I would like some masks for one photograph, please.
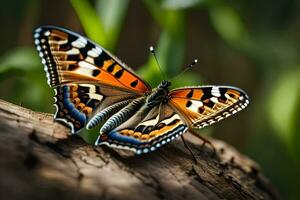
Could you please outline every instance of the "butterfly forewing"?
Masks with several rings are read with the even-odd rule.
[[[48,83],[54,87],[61,84],[77,82],[84,82],[88,83],[110,85],[114,87],[140,94],[143,94],[151,90],[150,86],[141,79],[124,64],[101,47],[92,42],[84,37],[67,30],[58,27],[48,26],[44,26],[35,30],[34,36],[36,45],[48,76]]]
[[[101,47],[81,36],[72,32],[58,27],[48,26],[44,26],[35,30],[34,35],[35,43],[45,69],[47,76],[49,85],[55,88],[55,105],[57,108],[55,118],[68,124],[74,133],[83,128],[91,117],[95,114],[95,111],[100,110],[108,106],[126,99],[133,99],[142,95],[151,90],[148,84],[141,79],[124,64]]]
[[[201,87],[189,87],[176,89],[170,92],[169,96],[170,100],[169,101],[171,106],[172,106],[182,115],[192,128],[201,128],[212,124],[230,116],[241,110],[247,106],[249,102],[248,95],[240,89],[234,87],[226,86],[203,86]]]

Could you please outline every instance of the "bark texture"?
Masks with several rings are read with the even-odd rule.
[[[178,139],[150,154],[139,156],[134,155],[130,152],[103,147],[94,147],[86,143],[78,136],[69,134],[69,129],[53,120],[53,114],[35,112],[0,100],[0,199],[122,199],[204,199],[216,200],[223,199],[280,199],[268,181],[259,171],[258,166],[251,160],[238,152],[232,147],[221,141],[210,139],[217,149],[216,155],[212,157],[212,149],[207,145],[202,147],[202,141],[189,133],[185,135],[186,141],[196,156],[199,164],[195,164],[189,152],[184,146],[182,141]]]

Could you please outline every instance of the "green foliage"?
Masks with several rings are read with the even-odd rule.
[[[163,8],[172,10],[177,9],[187,9],[198,5],[204,2],[206,0],[183,0],[185,1],[181,0],[165,0],[161,1],[161,7],[163,7]]]
[[[41,76],[41,74],[44,74],[43,69],[41,66],[40,60],[36,51],[33,47],[19,47],[9,51],[1,56],[0,69],[1,98],[27,107],[41,111],[47,111],[51,108],[53,92],[49,88],[46,83],[47,81],[45,76]]]
[[[31,47],[17,47],[17,48],[10,50],[3,55],[1,56],[0,63],[0,73],[3,73],[12,70],[28,71],[36,69],[41,66],[40,65],[40,61],[39,57],[36,56],[37,54],[35,49]]]
[[[129,3],[129,0],[100,0],[96,1],[96,8],[100,21],[102,21],[104,28],[106,39],[106,44],[108,49],[113,50],[114,50],[120,33],[123,22],[125,19],[125,15],[126,15]]]
[[[76,12],[79,18],[87,36],[94,41],[109,50],[114,50],[121,28],[126,12],[129,2],[129,0],[100,0],[96,1],[96,8],[93,7],[88,0],[72,0],[70,1]]]
[[[274,132],[286,143],[289,150],[296,159],[300,152],[300,146],[299,148],[300,138],[299,134],[300,122],[299,114],[300,106],[300,78],[300,72],[299,67],[298,69],[282,73],[275,82],[274,86],[271,89],[269,104],[269,117],[274,128]],[[299,164],[300,167],[300,161]]]
[[[216,30],[224,40],[232,45],[236,46],[237,45],[243,45],[250,40],[249,37],[248,33],[243,23],[241,18],[237,12],[231,7],[227,5],[219,5],[217,6],[211,6],[210,9],[210,14],[211,20]]]
[[[144,75],[144,78],[150,82],[154,87],[164,78],[170,78],[175,76],[179,74],[182,69],[184,57],[185,47],[185,15],[183,10],[175,10],[167,9],[161,6],[155,1],[148,0],[144,0],[144,2],[150,12],[152,16],[161,27],[162,28],[162,32],[157,45],[156,46],[156,52],[160,66],[162,67],[163,73],[162,75],[159,70],[156,62],[152,55],[149,55],[148,61],[144,67],[140,69],[139,73]],[[185,80],[179,84],[193,85],[194,84],[199,84],[199,80],[194,76],[188,73],[182,75],[181,80]],[[173,86],[178,86],[179,81],[175,79]],[[168,77],[162,77],[164,73]],[[177,1],[174,1],[174,4],[179,5],[175,3]]]

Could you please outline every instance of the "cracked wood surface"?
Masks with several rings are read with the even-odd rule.
[[[192,158],[180,139],[176,140],[154,152],[146,155],[136,156],[130,152],[103,147],[94,147],[86,143],[78,136],[69,134],[69,129],[60,124],[53,121],[53,115],[32,111],[0,100],[0,131],[1,137],[0,156],[0,199],[121,199],[204,199],[216,200],[221,199],[280,199],[268,181],[259,171],[257,164],[237,151],[232,147],[221,141],[210,139],[217,149],[217,154],[212,157],[212,152],[208,145],[202,147],[202,141],[189,133],[185,134],[185,139],[198,159],[198,164],[194,163]]]

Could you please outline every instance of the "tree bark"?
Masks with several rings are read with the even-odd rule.
[[[69,129],[53,120],[53,114],[35,112],[0,100],[0,192],[0,199],[125,199],[208,199],[212,200],[227,199],[279,199],[277,193],[272,187],[269,182],[260,172],[256,163],[249,159],[227,144],[218,140],[210,139],[218,151],[212,156],[212,149],[207,145],[202,146],[202,141],[189,133],[185,134],[186,142],[197,157],[197,165],[180,139],[176,140],[154,152],[145,155],[137,156],[125,150],[118,150],[107,147],[94,147],[86,143],[78,136],[69,134]]]

